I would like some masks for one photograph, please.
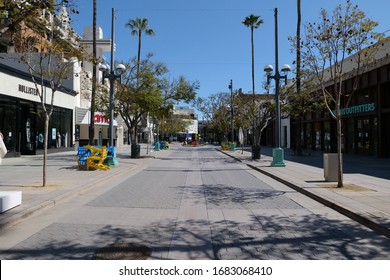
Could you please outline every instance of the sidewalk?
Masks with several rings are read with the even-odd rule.
[[[270,167],[272,148],[263,147],[261,159],[252,161],[250,150],[223,151],[224,153],[265,174],[314,199],[390,238],[390,159],[378,159],[373,157],[355,156],[344,156],[344,182],[347,187],[343,189],[336,189],[330,185],[334,183],[324,181],[322,162],[322,153],[316,152],[299,157],[293,156],[289,150],[285,151],[286,167]],[[149,164],[156,158],[166,157],[172,150],[151,151],[150,147],[146,155],[146,146],[142,145],[140,159],[130,159],[130,146],[119,147],[117,153],[120,165],[107,171],[82,171],[77,169],[76,151],[48,154],[47,181],[47,186],[43,188],[39,187],[42,183],[42,155],[3,159],[0,169],[0,191],[22,191],[22,205],[0,214],[0,230],[18,223],[23,219],[42,210],[53,206],[60,201],[82,193],[99,184],[108,184],[116,176],[120,176]]]
[[[285,167],[271,167],[272,157],[272,148],[266,147],[262,147],[262,154],[260,160],[252,160],[250,148],[242,150],[238,148],[234,151],[222,151],[226,154],[242,162],[252,168],[306,195],[331,208],[370,228],[390,238],[390,159],[379,159],[374,157],[350,155],[344,155],[344,188],[340,189],[336,188],[337,182],[325,182],[324,175],[322,158],[323,154],[320,152],[307,152],[302,156],[293,156],[290,150],[285,150]]]
[[[4,158],[0,167],[0,191],[22,191],[22,203],[21,205],[0,214],[0,230],[14,225],[26,218],[42,210],[53,206],[60,201],[85,192],[98,184],[109,184],[110,180],[117,176],[121,176],[128,172],[149,164],[156,158],[164,157],[173,151],[169,150],[153,151],[150,146],[147,149],[146,144],[141,144],[141,159],[130,159],[131,150],[131,146],[122,146],[117,149],[117,157],[120,162],[119,166],[113,167],[109,170],[105,171],[87,171],[78,169],[76,158],[77,151],[69,151],[49,154],[47,164],[47,183],[46,187],[42,188],[42,171],[43,155],[28,156],[24,156],[12,158]]]

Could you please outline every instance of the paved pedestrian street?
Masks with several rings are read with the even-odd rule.
[[[104,247],[114,244],[132,244],[143,245],[150,249],[147,259],[184,259],[238,259],[291,260],[390,259],[390,240],[358,223],[237,161],[216,150],[214,146],[198,147],[184,147],[176,145],[167,156],[152,160],[143,166],[113,178],[109,184],[97,185],[82,194],[71,197],[46,210],[2,231],[0,239],[0,259],[92,259],[95,252]]]

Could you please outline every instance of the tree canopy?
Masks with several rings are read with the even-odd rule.
[[[136,144],[136,140],[137,127],[143,115],[147,113],[152,117],[157,118],[170,115],[172,107],[179,102],[189,102],[196,97],[196,92],[199,87],[198,81],[192,82],[188,81],[185,77],[181,77],[172,79],[168,76],[169,71],[165,64],[151,61],[152,55],[148,55],[146,59],[142,60],[140,64],[140,71],[137,75],[137,59],[135,58],[126,63],[126,72],[123,76],[121,83],[116,94],[116,98],[118,112],[125,122],[127,126],[132,133],[132,141]]]

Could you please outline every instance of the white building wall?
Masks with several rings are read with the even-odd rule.
[[[187,127],[187,132],[190,134],[198,134],[198,120],[191,120],[191,124]]]
[[[41,101],[36,89],[34,82],[23,79],[0,72],[0,81],[2,81],[2,92],[9,96],[26,100],[40,103]],[[74,110],[75,104],[75,96],[70,94],[65,93],[59,90],[54,93],[54,101],[53,105],[59,107]],[[45,103],[50,105],[51,101],[52,93],[51,88],[43,86],[43,95],[45,99],[46,97]]]

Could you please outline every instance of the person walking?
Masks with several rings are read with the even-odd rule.
[[[2,133],[1,132],[0,130],[0,166],[2,162],[2,160],[5,156],[7,153],[7,149],[3,140],[3,138],[4,138]]]
[[[57,132],[56,139],[56,147],[59,148],[61,147],[61,136],[60,132]]]

